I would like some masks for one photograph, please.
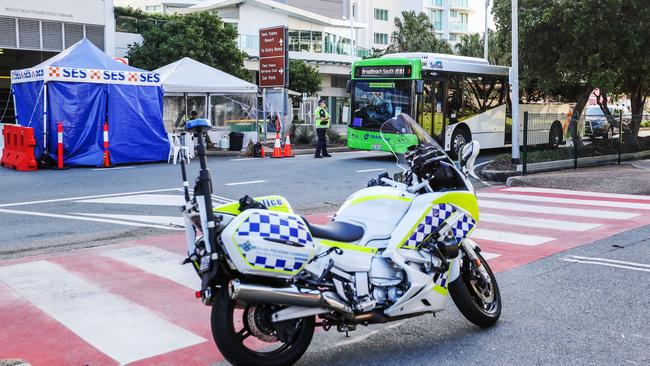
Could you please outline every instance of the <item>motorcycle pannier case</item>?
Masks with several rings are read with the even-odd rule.
[[[250,209],[245,211],[230,222],[221,235],[225,250],[236,270],[243,274],[290,278],[299,273],[315,253],[315,244],[307,226],[303,219],[298,215],[259,209]]]

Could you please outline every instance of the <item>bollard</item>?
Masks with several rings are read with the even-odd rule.
[[[63,126],[62,122],[58,122],[57,127],[57,165],[58,169],[63,169]]]
[[[109,145],[108,128],[108,124],[106,121],[103,126],[103,131],[104,151],[104,167],[109,167],[110,165],[109,151],[108,150]]]

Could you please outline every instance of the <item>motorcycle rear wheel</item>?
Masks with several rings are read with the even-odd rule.
[[[243,311],[236,308],[236,302],[230,299],[227,289],[221,289],[216,292],[211,314],[211,327],[214,340],[222,355],[233,365],[251,365],[272,366],[289,365],[294,363],[302,356],[309,346],[314,332],[315,320],[313,316],[299,319],[295,321],[296,333],[287,343],[278,339],[270,322],[270,315],[273,311],[263,307],[273,307],[269,304],[246,304]]]
[[[461,313],[471,322],[481,327],[488,327],[494,325],[500,317],[502,305],[499,288],[495,277],[486,260],[477,251],[477,255],[482,265],[486,270],[490,279],[491,284],[484,284],[477,271],[475,265],[465,256],[463,260],[466,261],[461,265],[460,276],[449,284],[449,292],[454,302]]]

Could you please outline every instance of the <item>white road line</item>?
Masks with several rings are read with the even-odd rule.
[[[75,212],[70,214],[76,215],[120,220],[129,221],[142,222],[150,224],[165,225],[175,225],[184,226],[184,219],[180,216],[163,216],[141,215],[113,214],[82,213]]]
[[[641,263],[624,261],[601,258],[588,257],[576,256],[571,255],[567,257],[570,257],[575,259],[584,260],[597,261],[604,262],[634,266],[646,268],[650,268],[650,265]]]
[[[55,264],[45,261],[36,261],[12,266],[0,267],[0,280],[8,285],[24,298],[69,329],[82,339],[121,364],[125,364],[205,342],[207,340],[159,317],[151,311],[124,298],[114,295]]]
[[[91,169],[94,171],[105,171],[118,170],[122,170],[136,168],[133,166],[127,166],[123,167],[105,168],[99,168]]]
[[[259,160],[263,158],[237,158],[235,159],[229,159],[229,161],[242,161]]]
[[[478,202],[481,209],[489,208],[523,212],[573,216],[586,217],[604,219],[609,219],[624,220],[633,218],[638,216],[641,214],[623,212],[619,212],[600,210],[579,209],[562,207],[548,206],[541,206],[498,201],[487,200],[483,199]]]
[[[24,215],[32,216],[45,217],[68,219],[83,221],[96,222],[114,224],[130,226],[143,227],[148,227],[169,230],[184,230],[179,228],[169,226],[165,226],[141,223],[132,222],[108,219],[77,216],[57,214],[39,212],[27,211],[10,210],[6,209],[0,209],[0,212],[5,213]]]
[[[182,206],[185,202],[183,195],[172,195],[150,194],[138,194],[140,195],[135,195],[111,197],[91,199],[81,200],[74,202],[87,203],[119,204],[143,205],[162,206]]]
[[[634,200],[650,201],[650,196],[638,195],[623,194],[607,193],[597,192],[577,191],[558,189],[545,188],[529,187],[512,187],[503,190],[506,191],[514,192],[537,193],[545,193],[562,194],[578,196],[609,198],[636,199]]]
[[[147,272],[172,281],[196,291],[201,288],[201,281],[194,270],[190,265],[181,265],[180,262],[186,258],[184,256],[161,249],[149,246],[139,246],[105,251],[99,254],[100,255],[122,262]]]
[[[378,169],[371,169],[361,170],[357,170],[356,173],[374,172],[377,171],[386,171],[386,169],[382,168]]]
[[[256,180],[254,181],[249,181],[239,182],[227,183],[224,185],[229,186],[233,186],[242,185],[253,184],[264,183],[268,181],[262,180]]]
[[[646,210],[650,210],[650,203],[642,203],[622,202],[597,200],[577,199],[541,196],[513,194],[493,193],[480,193],[476,195],[480,198],[502,199],[547,203],[558,203],[576,205],[584,205],[604,207],[632,209]]]
[[[556,238],[533,235],[497,231],[477,228],[469,235],[473,239],[480,239],[519,245],[533,246],[545,243],[556,239]]]
[[[509,216],[486,213],[480,213],[480,222],[490,222],[508,225],[537,228],[544,228],[554,230],[584,232],[602,226],[601,224],[575,222],[558,220],[543,219],[514,216]]]
[[[5,204],[0,204],[0,207],[9,207],[14,206],[36,204],[57,202],[72,201],[78,200],[98,198],[107,197],[113,197],[127,195],[164,192],[173,191],[177,190],[177,188],[170,188],[168,189],[163,189],[143,191],[131,192],[118,193],[112,194],[96,195],[75,197],[55,199],[46,200],[30,201],[13,203]]]
[[[608,263],[593,261],[585,260],[581,260],[570,258],[564,257],[566,258],[560,258],[560,261],[561,260],[574,263],[578,263],[598,265],[619,268],[628,269],[638,271],[646,272],[650,272],[650,269],[649,269],[634,267],[623,265]]]

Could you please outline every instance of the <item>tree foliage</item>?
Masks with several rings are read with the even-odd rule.
[[[289,89],[301,93],[306,93],[309,95],[315,94],[321,90],[321,80],[318,68],[313,66],[308,65],[304,60],[289,60]],[[292,96],[292,100],[295,105],[302,100],[302,95],[298,96]]]
[[[247,80],[251,78],[243,65],[245,54],[237,48],[237,29],[223,22],[217,15],[213,15],[206,12],[200,12],[183,15],[162,16],[155,26],[149,27],[142,32],[143,43],[130,45],[127,56],[131,65],[148,70],[153,70],[160,67],[185,57],[189,57],[225,72]]]
[[[519,0],[519,54],[521,79],[526,88],[533,87],[549,95],[554,95],[560,98],[577,101],[575,111],[580,114],[594,88],[598,88],[606,95],[627,94],[630,98],[633,114],[641,114],[646,97],[650,94],[650,38],[645,30],[650,29],[650,8],[645,0]],[[493,10],[497,27],[497,38],[510,50],[510,25],[511,17],[510,0],[495,0]],[[640,120],[633,120],[632,129],[636,137]]]
[[[396,29],[392,34],[392,41],[389,47],[389,52],[428,52],[454,54],[451,48],[446,41],[436,38],[432,25],[428,16],[422,12],[417,14],[413,11],[405,11],[401,13],[403,18],[395,17],[394,22]]]

